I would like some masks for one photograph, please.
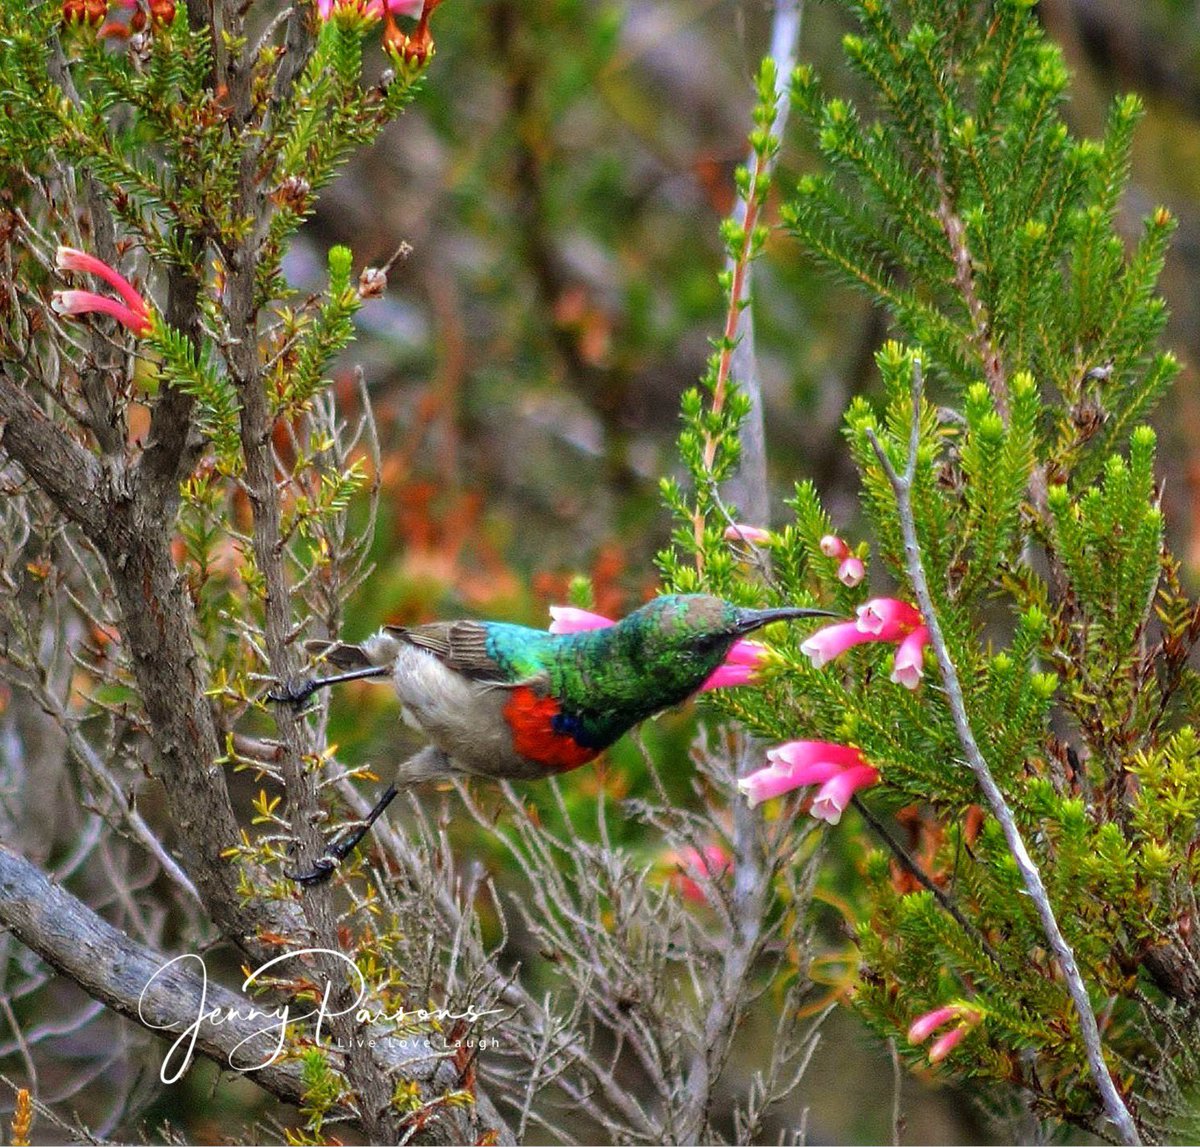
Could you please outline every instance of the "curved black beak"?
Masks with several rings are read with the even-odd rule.
[[[820,609],[805,607],[776,607],[778,608],[758,609],[739,608],[737,612],[736,630],[737,634],[746,634],[777,621],[815,617],[839,618],[843,615]]]

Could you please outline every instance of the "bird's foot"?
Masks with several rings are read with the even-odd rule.
[[[306,872],[285,872],[285,876],[289,879],[307,887],[319,885],[330,879],[341,863],[344,858],[344,854],[340,854],[335,846],[331,846],[314,864],[312,868]]]
[[[306,678],[293,685],[280,684],[265,695],[266,699],[272,702],[291,706],[294,710],[299,711],[305,707],[312,696],[322,685],[316,678]]]
[[[341,837],[329,844],[310,870],[302,873],[284,873],[288,878],[307,886],[317,885],[329,879],[344,860],[369,832],[374,823],[397,795],[398,790],[394,784],[389,786],[365,818]]]

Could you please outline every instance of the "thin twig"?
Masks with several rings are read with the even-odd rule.
[[[999,954],[974,924],[968,920],[950,897],[929,877],[915,860],[861,799],[857,794],[852,799],[852,804],[889,848],[900,863],[924,888],[932,894],[939,904],[980,947],[997,966],[1001,965]]]
[[[1074,954],[1061,932],[1039,871],[1030,856],[1012,812],[979,747],[972,730],[957,670],[951,657],[929,588],[917,535],[912,498],[918,453],[923,382],[920,358],[914,358],[912,370],[912,414],[908,452],[904,473],[899,475],[870,427],[866,435],[894,492],[905,546],[906,568],[937,659],[945,693],[963,751],[993,813],[1002,828],[1009,852],[1019,869],[1025,887],[1036,908],[1045,935],[1057,959],[1077,1014],[1087,1059],[1108,1116],[1124,1144],[1142,1143],[1131,1113],[1120,1095],[1105,1062],[1098,1025]]]

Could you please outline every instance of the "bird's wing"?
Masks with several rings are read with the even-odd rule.
[[[386,632],[400,640],[429,651],[449,668],[474,680],[503,687],[535,686],[546,680],[546,675],[531,666],[502,666],[489,650],[487,625],[469,619],[448,622],[436,622],[414,627],[385,627]]]

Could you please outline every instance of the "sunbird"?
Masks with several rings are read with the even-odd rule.
[[[316,690],[342,682],[371,677],[389,677],[408,721],[428,738],[429,744],[398,766],[396,776],[366,818],[330,846],[311,871],[293,877],[310,884],[325,879],[358,843],[404,785],[465,775],[532,780],[565,772],[591,761],[646,718],[686,700],[713,674],[739,639],[771,622],[836,615],[810,607],[743,608],[711,595],[661,595],[609,627],[559,634],[508,623],[473,620],[444,621],[409,627],[387,626],[361,644],[313,641],[305,649],[342,672],[309,680],[293,689],[272,693],[272,699],[302,705]]]

